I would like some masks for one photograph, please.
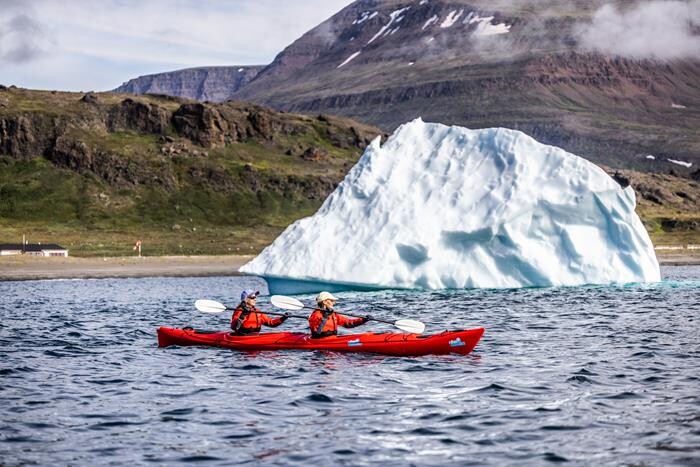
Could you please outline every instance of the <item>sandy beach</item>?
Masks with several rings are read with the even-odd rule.
[[[660,265],[673,266],[700,265],[700,250],[685,250],[676,250],[666,251],[662,253],[658,251],[656,253]]]
[[[87,278],[170,276],[203,276],[238,275],[238,268],[254,257],[247,255],[224,255],[220,256],[171,256],[149,257],[115,257],[99,258],[8,256],[0,257],[0,280],[21,280]],[[659,263],[667,266],[700,265],[700,251],[678,250],[657,252]]]
[[[159,276],[195,276],[238,275],[238,268],[250,260],[253,256],[241,255],[224,255],[222,256],[183,256],[135,257],[82,258],[74,257],[52,257],[8,256],[0,257],[0,280],[21,280],[75,278],[138,277]]]

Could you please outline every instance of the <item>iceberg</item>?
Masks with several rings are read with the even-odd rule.
[[[430,123],[417,119],[399,127],[383,145],[375,138],[349,173],[313,216],[296,221],[240,271],[265,278],[272,293],[310,293],[324,289],[332,291],[395,288],[422,289],[464,288],[510,288],[540,286],[563,286],[660,281],[659,267],[650,238],[635,211],[635,194],[631,187],[623,188],[598,166],[561,148],[545,145],[519,131],[502,128],[472,130],[461,127]]]

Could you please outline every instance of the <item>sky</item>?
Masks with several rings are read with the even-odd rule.
[[[129,79],[142,75],[196,66],[217,65],[253,65],[270,63],[279,52],[307,31],[325,20],[352,2],[347,0],[158,0],[0,0],[0,84],[36,89],[51,89],[71,91],[101,91],[113,89]]]

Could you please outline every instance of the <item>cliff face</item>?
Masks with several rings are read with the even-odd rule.
[[[211,104],[161,96],[129,96],[110,93],[81,95],[72,93],[30,91],[11,87],[0,89],[0,219],[8,221],[5,225],[19,225],[23,222],[56,223],[109,228],[118,225],[125,230],[138,227],[198,221],[204,224],[247,226],[259,224],[276,230],[317,207],[337,185],[371,139],[380,134],[380,130],[345,119],[323,116],[312,117],[278,112],[253,104],[234,102]],[[270,241],[268,233],[257,242]]]
[[[237,91],[253,79],[263,67],[259,66],[226,66],[224,67],[200,67],[142,76],[128,81],[112,91],[118,93],[147,94],[161,94],[181,97],[203,101],[220,102],[226,101]]]

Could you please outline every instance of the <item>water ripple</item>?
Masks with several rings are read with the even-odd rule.
[[[387,357],[326,352],[236,352],[207,348],[157,348],[154,329],[161,324],[225,330],[231,316],[198,314],[191,305],[196,298],[210,298],[234,305],[240,288],[265,288],[257,278],[173,278],[3,282],[0,306],[0,458],[3,465],[46,464],[146,464],[405,465],[534,465],[550,463],[655,465],[700,464],[700,364],[700,267],[664,268],[663,283],[561,288],[419,292],[395,290],[342,294],[342,308],[386,318],[419,318],[431,323],[429,331],[484,326],[487,330],[481,343],[470,356]],[[288,320],[285,329],[304,331],[304,321]],[[389,325],[373,324],[371,331],[390,330]]]

